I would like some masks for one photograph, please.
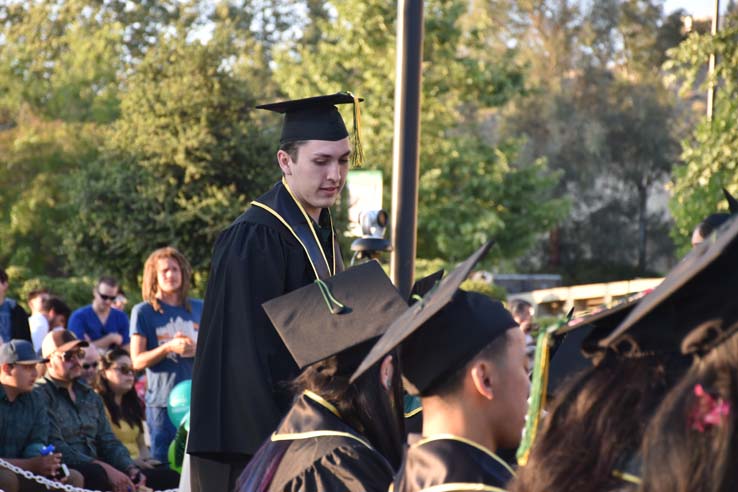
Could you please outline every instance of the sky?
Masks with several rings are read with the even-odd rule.
[[[666,0],[664,3],[664,12],[669,13],[680,8],[682,8],[694,16],[699,18],[702,17],[711,17],[714,9],[714,0]],[[728,2],[726,0],[722,0],[720,3],[721,11],[723,11]]]

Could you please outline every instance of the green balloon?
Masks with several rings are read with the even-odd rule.
[[[191,389],[191,380],[186,380],[179,383],[173,388],[168,397],[167,404],[167,412],[170,419],[175,428],[179,427],[183,419],[190,409]]]

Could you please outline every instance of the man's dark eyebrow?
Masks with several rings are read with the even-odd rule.
[[[314,155],[313,153],[313,158],[332,158],[333,156],[332,154],[320,153],[315,153]],[[350,150],[340,156],[339,158],[344,158],[350,156],[351,152]]]

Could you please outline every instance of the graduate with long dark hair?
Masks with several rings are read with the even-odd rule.
[[[693,329],[707,322],[729,325],[734,316],[738,279],[738,222],[732,222],[715,240],[699,245],[684,258],[655,290],[641,299],[627,318],[608,333],[595,328],[583,345],[596,359],[595,366],[568,383],[559,393],[543,421],[543,427],[533,446],[526,466],[522,467],[511,489],[517,492],[597,491],[636,490],[641,482],[642,468],[641,440],[662,399],[679,383],[692,362],[682,348]],[[676,490],[671,487],[653,490]],[[709,490],[684,488],[679,490]]]
[[[738,319],[734,311],[731,322],[711,321],[699,326],[684,342],[683,351],[695,355],[695,363],[679,385],[672,390],[660,407],[647,432],[643,443],[644,473],[641,492],[733,492],[738,484],[738,439],[736,435],[738,403]]]
[[[369,262],[330,278],[299,289],[265,304],[264,308],[302,372],[291,384],[295,397],[293,405],[276,430],[260,448],[238,480],[237,490],[241,492],[346,490],[351,491],[386,491],[400,462],[404,439],[402,393],[402,383],[396,355],[388,355],[353,383],[348,380],[373,343],[396,318],[408,307],[377,262]]]

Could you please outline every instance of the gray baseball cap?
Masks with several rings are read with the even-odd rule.
[[[29,365],[48,362],[48,359],[40,358],[33,349],[33,345],[29,341],[18,339],[14,339],[0,346],[0,364],[22,364]]]

